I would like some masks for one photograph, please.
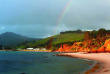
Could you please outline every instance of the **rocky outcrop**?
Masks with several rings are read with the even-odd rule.
[[[68,44],[63,44],[65,45],[61,45],[61,46],[58,50],[58,52],[71,52],[71,46],[68,46]]]
[[[87,52],[94,53],[98,52],[96,53],[105,52],[110,52],[110,39],[109,39],[105,41],[104,45],[99,48],[95,48],[95,45],[90,46],[92,45],[87,46],[89,45],[87,44],[91,44],[91,41],[85,42],[76,42],[72,45],[70,46],[67,44],[60,45],[62,46],[58,49],[56,50],[59,52]]]
[[[106,40],[104,45],[97,50],[99,52],[110,52],[110,39],[109,39],[107,40]]]

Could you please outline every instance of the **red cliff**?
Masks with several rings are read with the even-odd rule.
[[[110,52],[110,39],[109,39],[105,41],[104,45],[99,48],[96,49],[96,47],[95,49],[96,45],[92,45],[91,47],[90,43],[91,45],[91,41],[87,41],[89,42],[86,41],[82,42],[76,42],[72,45],[70,46],[67,44],[60,45],[62,46],[58,49],[56,50],[59,52],[90,52],[94,53],[99,52]]]

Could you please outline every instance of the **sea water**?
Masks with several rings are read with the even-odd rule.
[[[85,71],[91,68],[92,67],[88,64],[95,63],[92,61],[86,60],[75,58],[68,57],[56,56],[52,56],[59,53],[42,52],[31,52],[15,51],[0,51],[0,74],[80,74],[78,73],[82,74]]]

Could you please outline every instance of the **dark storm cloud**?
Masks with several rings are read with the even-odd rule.
[[[0,10],[1,8],[0,16],[3,18],[0,18],[0,23],[3,24],[5,24],[3,23],[13,25],[18,24],[32,24],[30,25],[37,24],[52,24],[56,23],[58,18],[59,18],[61,12],[64,7],[64,5],[65,5],[67,1],[66,2],[55,0],[56,1],[48,0],[14,0],[10,1],[6,0],[4,1],[0,1],[0,7],[1,5]],[[55,4],[53,3],[56,2]],[[62,4],[61,6],[59,5]]]
[[[56,23],[58,22],[58,18],[59,20],[61,14],[69,0],[9,0],[0,0],[0,33],[3,33],[9,31],[13,32],[27,36],[32,37],[37,37],[37,38],[41,37],[45,37],[50,36],[56,34],[57,34],[61,31],[70,30],[82,29],[83,30],[96,30],[100,28],[103,28],[110,29],[110,25],[109,27],[110,21],[110,1],[108,0],[72,0],[72,2],[67,11],[62,19],[62,20],[57,26]]]

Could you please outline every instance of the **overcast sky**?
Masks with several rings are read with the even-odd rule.
[[[82,29],[83,30],[97,30],[100,28],[110,29],[110,0],[72,0],[69,6],[67,11],[59,24],[57,26],[56,24],[62,13],[69,0],[0,0],[0,34],[6,32],[12,32],[20,34],[25,36],[37,38],[42,38],[50,36],[54,34],[57,34],[61,32],[61,31],[72,30]]]

